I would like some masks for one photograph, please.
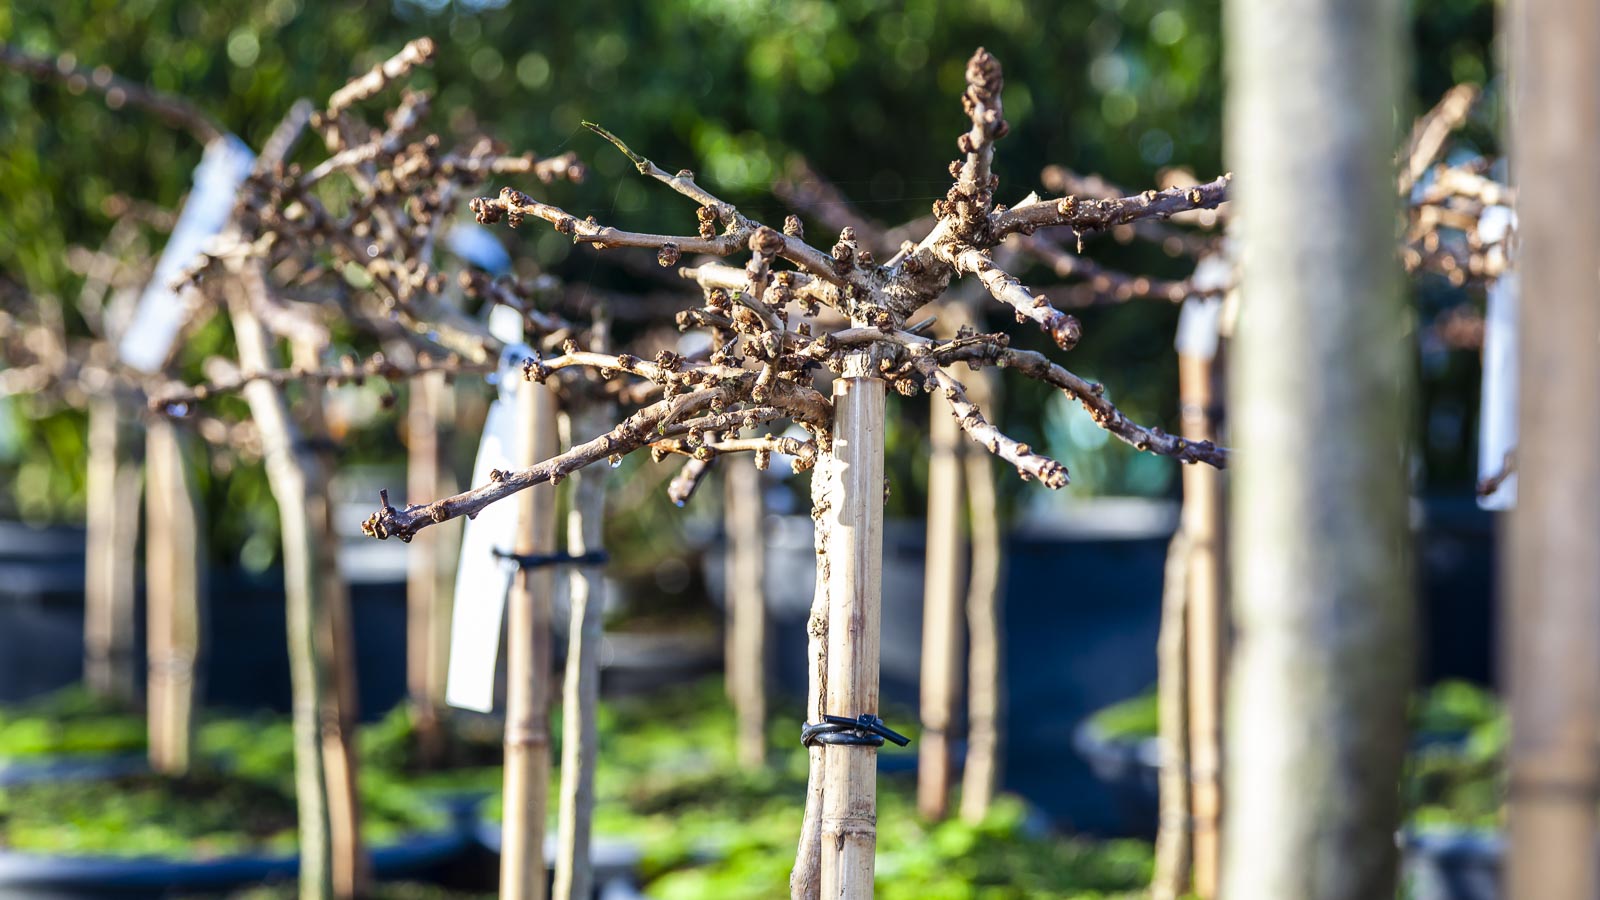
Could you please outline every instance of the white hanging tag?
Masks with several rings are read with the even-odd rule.
[[[189,312],[192,287],[178,293],[171,284],[201,254],[208,242],[226,227],[235,205],[238,188],[251,172],[255,158],[249,147],[237,138],[228,134],[209,143],[194,173],[194,185],[117,348],[122,362],[143,373],[157,373],[165,364]]]
[[[1505,272],[1488,287],[1482,362],[1478,471],[1479,481],[1501,477],[1518,442],[1517,324],[1519,300],[1519,282],[1515,272]],[[1517,475],[1513,471],[1491,492],[1478,498],[1478,504],[1482,509],[1502,511],[1514,508],[1517,495]]]
[[[1222,303],[1220,296],[1192,295],[1182,303],[1179,323],[1175,339],[1175,348],[1180,355],[1205,359],[1213,359],[1218,349]],[[1210,255],[1202,258],[1197,264],[1191,280],[1196,290],[1214,292],[1227,288],[1232,275],[1231,266],[1223,255]]]
[[[495,677],[502,621],[516,567],[495,552],[513,552],[518,519],[516,503],[506,500],[489,505],[465,523],[455,589],[445,702],[452,706],[489,713],[493,706]],[[472,477],[473,486],[489,483],[491,469],[513,469],[518,458],[516,389],[523,381],[520,366],[533,352],[521,344],[509,347],[502,355],[496,377],[500,393],[488,411]]]

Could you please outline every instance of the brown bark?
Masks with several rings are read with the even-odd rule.
[[[815,571],[814,597],[807,623],[807,665],[808,687],[805,716],[807,722],[820,722],[826,713],[829,591],[832,575],[829,551],[834,498],[833,481],[834,460],[831,452],[820,453],[811,477],[812,518],[814,525]],[[821,834],[822,801],[825,772],[823,746],[815,745],[807,748],[808,760],[807,791],[795,862],[790,879],[791,900],[813,900],[821,895]]]
[[[1398,783],[1407,741],[1406,702],[1411,682],[1413,600],[1410,589],[1407,458],[1412,341],[1394,248],[1396,225],[1394,112],[1400,101],[1403,7],[1393,0],[1230,0],[1224,18],[1228,73],[1227,150],[1239,184],[1233,199],[1242,295],[1230,355],[1230,431],[1236,441],[1230,496],[1230,575],[1236,631],[1225,736],[1228,796],[1221,895],[1231,900],[1364,900],[1395,895]],[[1338,189],[1321,194],[1317,214],[1336,228],[1309,223],[1296,193],[1333,173]]]
[[[1516,451],[1517,505],[1511,514],[1502,607],[1509,630],[1503,648],[1513,729],[1509,757],[1507,896],[1513,900],[1596,897],[1600,892],[1595,850],[1600,773],[1595,737],[1600,727],[1600,560],[1594,545],[1600,530],[1600,427],[1597,278],[1600,267],[1600,214],[1576,196],[1600,168],[1600,8],[1591,3],[1556,4],[1517,0],[1511,7],[1511,143],[1520,243],[1515,264],[1521,283],[1519,333],[1519,437]]]

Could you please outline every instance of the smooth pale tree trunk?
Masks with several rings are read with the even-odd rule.
[[[552,668],[551,605],[555,571],[547,566],[520,569],[513,582],[507,610],[507,710],[504,742],[503,829],[500,892],[503,900],[542,900],[548,890],[544,848],[550,769],[550,703]],[[518,467],[527,467],[556,455],[558,445],[556,399],[547,386],[527,381],[515,387],[519,420]],[[520,555],[552,553],[555,545],[555,486],[545,483],[518,493],[518,528],[513,550]]]
[[[727,568],[728,632],[726,648],[728,691],[734,707],[737,731],[736,746],[738,763],[745,769],[760,769],[765,763],[766,735],[766,652],[765,549],[764,507],[760,473],[753,461],[735,453],[720,461],[725,480],[724,512],[728,542]]]
[[[356,743],[358,690],[349,591],[338,569],[337,544],[329,487],[333,462],[321,384],[309,384],[300,406],[305,435],[318,447],[316,467],[306,469],[307,503],[311,510],[314,538],[324,550],[315,559],[321,600],[316,609],[317,652],[331,675],[321,707],[321,734],[328,799],[334,892],[341,899],[364,895],[371,876],[361,841],[358,763]],[[292,349],[295,365],[310,369],[320,368],[319,348],[310,342],[296,341]]]
[[[441,558],[453,535],[437,527],[423,530],[413,537],[407,556],[407,687],[417,734],[419,755],[427,766],[440,765],[446,753],[444,682],[448,661],[448,624],[441,629],[441,608],[447,608],[448,585],[441,576]],[[448,496],[452,491],[444,491],[439,426],[446,418],[447,397],[451,389],[443,373],[435,372],[412,378],[410,401],[407,408],[407,495],[413,497]]]
[[[1600,212],[1583,194],[1600,174],[1600,8],[1592,3],[1561,4],[1520,0],[1511,4],[1512,138],[1519,235],[1516,266],[1521,282],[1517,506],[1511,514],[1504,605],[1512,735],[1510,754],[1508,896],[1514,900],[1590,900],[1600,894],[1595,851],[1600,717],[1600,456],[1600,359],[1596,344],[1600,327]]]
[[[334,894],[334,869],[328,780],[325,768],[323,730],[329,686],[334,682],[329,663],[319,648],[318,623],[323,620],[324,584],[321,556],[332,551],[323,538],[325,496],[312,496],[311,486],[322,482],[316,454],[301,440],[281,389],[264,379],[247,383],[243,392],[261,437],[269,484],[278,505],[282,536],[287,628],[293,708],[295,778],[299,817],[300,887],[301,900],[321,900]],[[242,373],[274,369],[271,340],[254,312],[254,299],[266,291],[265,276],[258,264],[251,264],[224,285]]]
[[[1169,544],[1164,570],[1161,622],[1157,646],[1160,768],[1159,785],[1159,824],[1155,847],[1155,865],[1151,888],[1152,900],[1177,900],[1189,893],[1192,857],[1189,773],[1187,663],[1186,644],[1189,559],[1187,538],[1181,524]]]
[[[963,574],[965,550],[962,522],[963,504],[963,444],[971,443],[962,433],[943,392],[934,391],[930,403],[930,438],[924,598],[920,680],[920,706],[921,728],[918,747],[917,808],[926,820],[943,820],[948,811],[952,763],[950,731],[961,689],[964,635],[962,626]]]
[[[108,393],[91,396],[88,411],[88,442],[85,619],[85,682],[92,695],[131,704],[137,695],[135,618],[136,560],[142,480],[142,451],[137,445],[137,431],[129,399]]]
[[[146,430],[147,530],[146,540],[148,757],[153,771],[174,775],[186,773],[192,765],[198,658],[203,617],[203,565],[205,543],[196,486],[188,459],[189,436],[170,420],[156,418]]]
[[[992,457],[982,445],[969,441],[965,444],[963,457],[970,518],[971,565],[967,591],[968,661],[968,744],[963,774],[961,808],[962,819],[974,824],[987,816],[999,779],[999,752],[1002,700],[1001,637],[1001,541]],[[968,399],[989,410],[996,380],[988,372],[974,372],[968,380]]]
[[[829,535],[829,616],[825,712],[848,717],[878,713],[884,472],[885,382],[869,375],[871,355],[863,352],[847,357],[843,377],[835,378]],[[824,781],[821,824],[821,896],[849,900],[872,897],[876,841],[876,746],[830,744],[824,747]]]
[[[815,573],[814,596],[807,623],[807,672],[808,688],[805,711],[805,722],[820,722],[826,711],[829,593],[832,571],[829,553],[833,502],[833,457],[831,451],[819,453],[811,475],[812,516],[814,531]],[[811,900],[820,896],[821,832],[823,786],[825,776],[824,748],[819,744],[808,747],[808,772],[807,791],[795,862],[790,878],[791,900]]]
[[[599,740],[597,718],[604,595],[603,570],[595,565],[572,568],[569,579],[570,625],[563,700],[563,737],[558,810],[559,840],[553,893],[556,900],[589,900],[594,890],[591,837],[595,800],[595,772]],[[603,549],[605,490],[611,469],[596,464],[575,473],[568,514],[567,553],[576,556]],[[568,447],[611,429],[616,412],[612,405],[591,402],[567,417]]]
[[[1186,757],[1191,797],[1193,890],[1201,898],[1216,897],[1222,858],[1220,841],[1224,796],[1222,778],[1224,661],[1228,624],[1224,598],[1223,472],[1208,466],[1194,465],[1182,468],[1183,491],[1182,528],[1185,538],[1183,550],[1189,570],[1185,587],[1187,631],[1185,635],[1188,751]],[[1219,440],[1216,418],[1216,359],[1214,353],[1180,352],[1178,359],[1183,436],[1190,441]]]
[[[1236,454],[1231,476],[1230,558],[1236,632],[1225,735],[1228,797],[1221,895],[1229,900],[1370,900],[1395,896],[1400,772],[1407,740],[1406,705],[1412,671],[1413,600],[1410,588],[1407,461],[1412,338],[1396,263],[1395,131],[1406,24],[1400,0],[1229,0],[1225,8],[1228,92],[1226,146],[1237,189],[1232,207],[1241,263],[1241,313],[1230,351],[1230,422]]]

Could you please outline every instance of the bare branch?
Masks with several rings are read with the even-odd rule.
[[[63,54],[52,60],[24,52],[10,45],[0,43],[0,63],[38,79],[60,81],[73,91],[92,89],[103,95],[108,108],[116,109],[128,105],[150,112],[169,124],[187,131],[204,145],[220,137],[226,132],[212,117],[186,98],[157,90],[121,77],[104,65],[90,69],[78,65],[72,54]]]

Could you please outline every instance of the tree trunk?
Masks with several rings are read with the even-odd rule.
[[[1189,894],[1192,855],[1189,768],[1187,661],[1186,645],[1188,584],[1190,565],[1186,536],[1181,524],[1169,544],[1164,571],[1161,622],[1157,648],[1160,769],[1159,792],[1160,817],[1155,846],[1155,866],[1151,890],[1152,900],[1176,900]]]
[[[1221,471],[1208,466],[1195,465],[1182,468],[1183,490],[1182,527],[1189,570],[1186,586],[1187,634],[1187,737],[1190,744],[1186,759],[1191,796],[1193,881],[1194,893],[1205,900],[1217,896],[1221,858],[1220,837],[1224,798],[1222,779],[1223,673],[1228,624],[1223,581],[1223,492]],[[1180,399],[1184,438],[1193,441],[1217,440],[1214,354],[1179,352]],[[1211,317],[1210,345],[1215,346],[1215,316]]]
[[[594,777],[598,750],[597,710],[599,691],[604,585],[603,568],[583,565],[570,571],[570,625],[563,703],[563,736],[559,806],[559,836],[554,889],[555,900],[589,900],[594,892],[591,840],[595,795]],[[605,489],[610,469],[596,464],[575,473],[568,518],[567,551],[574,556],[603,549]],[[576,414],[568,415],[568,446],[611,429],[616,410],[611,404],[588,402]]]
[[[130,705],[136,698],[135,637],[136,552],[139,530],[142,454],[135,441],[136,430],[127,399],[108,393],[91,396],[89,404],[85,617],[85,682],[91,694]]]
[[[1407,462],[1412,339],[1395,259],[1394,112],[1399,105],[1403,5],[1393,0],[1230,0],[1225,15],[1229,92],[1227,141],[1238,189],[1231,204],[1241,253],[1241,314],[1234,341],[1229,409],[1233,439],[1231,577],[1237,633],[1225,734],[1228,796],[1221,895],[1231,900],[1364,900],[1395,896],[1399,774],[1407,742],[1406,708],[1412,669],[1412,597],[1410,588]],[[1322,184],[1310,206],[1304,191]]]
[[[821,722],[826,710],[829,592],[832,576],[829,552],[834,497],[833,484],[834,461],[831,452],[819,452],[811,477],[812,516],[814,529],[815,573],[814,596],[807,623],[807,668],[808,688],[805,715],[806,722]],[[795,861],[790,880],[791,900],[816,900],[821,892],[821,829],[824,774],[824,748],[819,744],[807,747],[808,763],[807,794]]]
[[[415,534],[407,553],[407,641],[406,662],[408,694],[417,733],[419,755],[426,766],[440,765],[446,754],[446,713],[443,691],[448,645],[441,646],[439,633],[440,607],[445,606],[447,589],[440,575],[440,559],[448,537],[436,527]],[[411,396],[407,409],[407,494],[411,497],[448,496],[442,488],[439,424],[445,394],[450,390],[443,373],[434,372],[411,379]]]
[[[830,564],[826,702],[827,713],[851,717],[878,713],[882,535],[885,481],[884,472],[885,381],[870,376],[871,353],[860,352],[847,357],[843,376],[834,380],[835,419],[832,446],[832,503],[828,552]],[[821,896],[854,900],[872,897],[876,832],[876,748],[869,745],[827,744],[824,748],[824,781],[821,829]]]
[[[999,782],[999,747],[1003,689],[1001,659],[1001,539],[992,458],[985,447],[969,440],[964,447],[965,478],[971,518],[971,567],[967,595],[969,645],[968,668],[968,744],[963,774],[961,817],[971,824],[985,819]],[[976,372],[968,380],[968,399],[988,410],[995,380],[989,372]]]
[[[930,403],[930,438],[924,599],[920,683],[921,730],[918,744],[917,809],[926,820],[942,820],[948,812],[951,773],[950,730],[960,692],[964,637],[961,619],[964,559],[962,455],[967,441],[942,392],[934,391]]]
[[[324,766],[323,726],[328,684],[332,683],[328,660],[320,653],[318,628],[325,587],[319,557],[331,549],[321,540],[323,516],[310,502],[310,486],[321,482],[316,455],[300,439],[281,389],[264,379],[248,383],[243,391],[260,434],[269,483],[278,505],[282,534],[288,640],[292,691],[296,793],[299,807],[300,896],[304,900],[322,900],[333,895],[334,881],[328,781]],[[267,290],[259,264],[252,264],[225,285],[241,371],[247,374],[274,368],[271,341],[253,312],[254,298]]]
[[[1503,609],[1509,632],[1504,648],[1513,729],[1509,760],[1509,851],[1506,882],[1511,900],[1591,899],[1600,894],[1595,851],[1600,768],[1595,739],[1600,729],[1600,556],[1594,545],[1600,530],[1600,428],[1597,279],[1600,268],[1600,214],[1576,194],[1600,172],[1600,8],[1592,3],[1556,4],[1520,0],[1511,4],[1512,144],[1519,238],[1516,266],[1521,282],[1517,506],[1511,512]]]
[[[764,766],[766,735],[766,605],[764,589],[765,549],[764,507],[760,472],[751,460],[732,454],[720,461],[725,480],[724,508],[727,538],[727,597],[729,622],[726,652],[728,687],[734,707],[737,726],[737,758],[742,767],[752,770]]]
[[[301,407],[306,435],[316,448],[317,466],[305,470],[306,498],[314,540],[325,550],[315,558],[321,599],[316,609],[318,652],[331,674],[321,708],[324,769],[327,785],[334,893],[341,898],[355,898],[365,894],[370,875],[361,839],[358,764],[356,744],[358,690],[348,588],[338,569],[338,537],[335,531],[329,487],[333,464],[321,385],[309,384]],[[319,347],[298,340],[293,347],[294,364],[310,369],[319,368]]]
[[[544,847],[550,768],[551,599],[554,585],[553,568],[522,568],[514,578],[507,618],[507,700],[503,802],[503,845],[501,857],[501,897],[507,900],[541,900],[547,893]],[[519,416],[518,467],[527,467],[557,454],[556,398],[545,385],[527,382],[515,385]],[[517,494],[519,521],[514,549],[517,554],[550,554],[555,548],[555,487],[547,482]]]
[[[187,458],[188,436],[173,422],[159,418],[151,422],[146,434],[147,502],[147,581],[148,755],[153,771],[173,775],[186,773],[192,764],[197,662],[202,624],[204,539],[196,488]]]

